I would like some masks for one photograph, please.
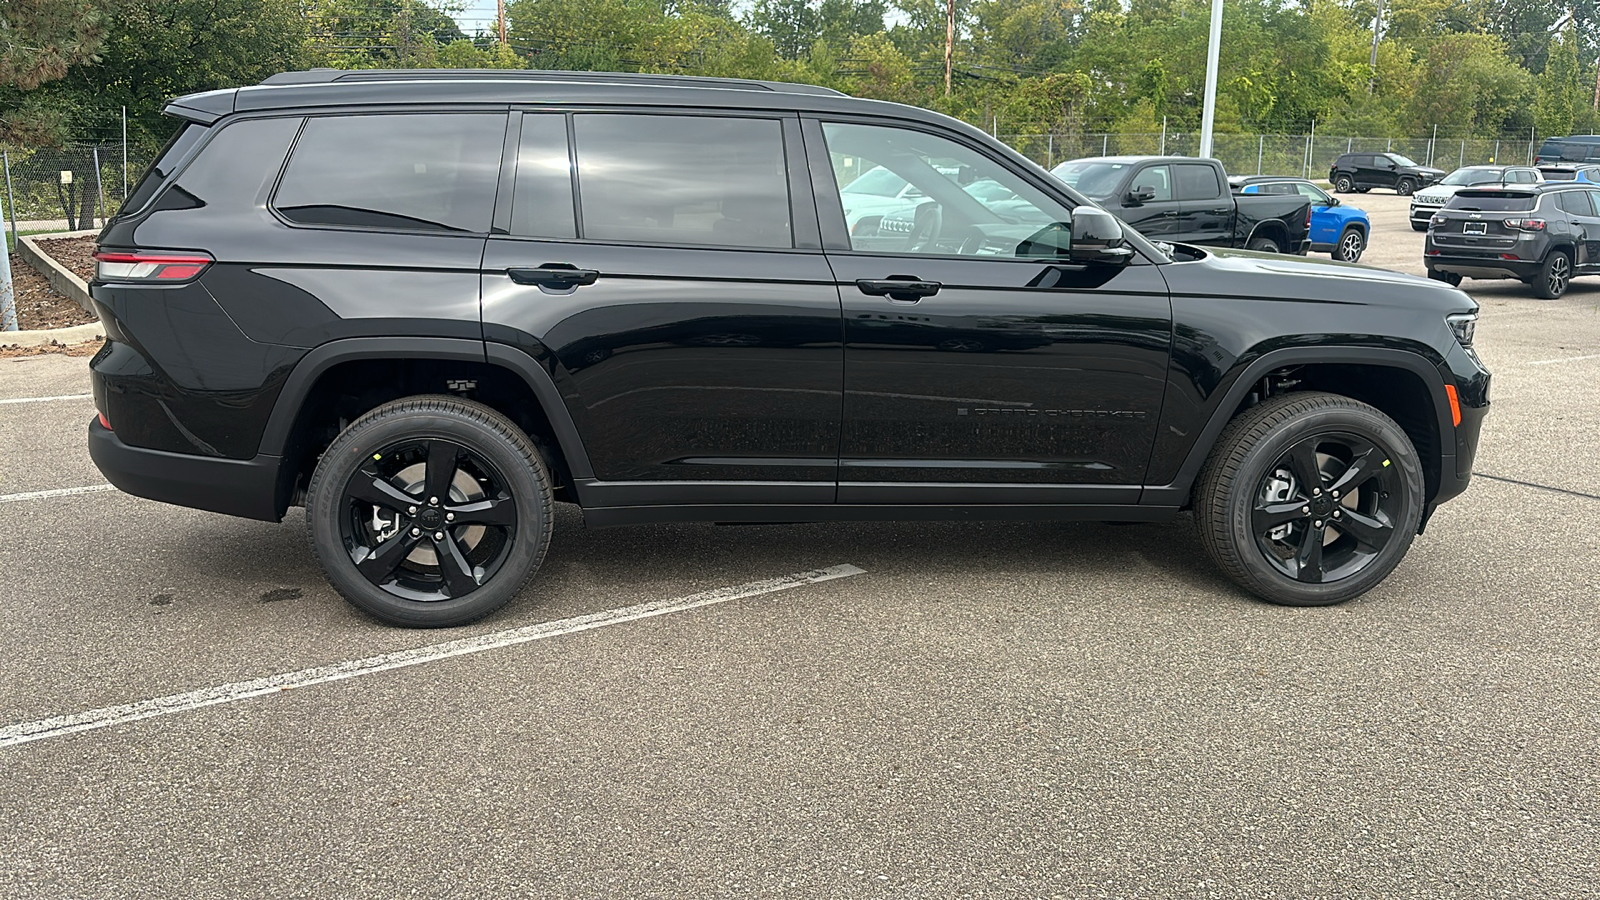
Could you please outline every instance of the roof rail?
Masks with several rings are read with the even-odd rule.
[[[451,80],[455,79],[549,81],[627,84],[672,87],[689,87],[758,90],[786,93],[843,96],[839,91],[819,86],[767,81],[696,76],[574,71],[489,69],[391,69],[349,70],[318,68],[274,74],[262,81],[262,85],[294,85],[409,80]]]

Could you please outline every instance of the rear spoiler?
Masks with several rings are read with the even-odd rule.
[[[234,112],[237,89],[231,88],[188,95],[169,101],[162,109],[163,114],[199,124],[209,126],[221,118]]]

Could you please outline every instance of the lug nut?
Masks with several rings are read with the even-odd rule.
[[[1340,496],[1340,492],[1336,490],[1331,492],[1331,497],[1334,499],[1338,499]]]
[[[411,505],[408,509],[408,515],[415,515],[417,512],[417,507]]]
[[[414,528],[410,530],[412,536],[420,536],[421,533],[419,528]]]
[[[438,497],[430,497],[429,501],[430,505],[438,505]]]
[[[441,530],[441,532],[435,532],[433,536],[435,541],[440,541],[444,540],[444,534]]]
[[[446,517],[446,521],[454,521],[455,517],[454,513],[447,513]]]
[[[1315,520],[1314,523],[1314,527],[1319,529],[1324,526],[1324,522],[1321,520]]]
[[[1310,506],[1305,506],[1301,508],[1303,514],[1310,514]]]
[[[1341,512],[1339,510],[1335,510],[1333,513],[1333,517],[1335,518],[1339,518],[1341,516]]]
[[[1321,488],[1313,488],[1313,496],[1321,496],[1322,492]]]

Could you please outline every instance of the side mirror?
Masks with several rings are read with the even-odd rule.
[[[1336,207],[1341,205],[1341,201],[1336,197],[1329,197],[1327,202],[1327,206],[1332,207]]]
[[[1125,265],[1132,260],[1133,252],[1126,244],[1121,223],[1113,215],[1097,207],[1083,205],[1074,209],[1070,226],[1070,246],[1067,256],[1074,262],[1089,264]]]
[[[1153,187],[1143,185],[1139,185],[1128,191],[1125,198],[1128,205],[1140,205],[1155,199],[1155,192]]]

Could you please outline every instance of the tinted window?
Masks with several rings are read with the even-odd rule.
[[[191,123],[184,123],[167,143],[151,165],[142,176],[118,213],[130,213],[142,207],[161,186],[174,169],[207,131],[206,127]]]
[[[784,145],[780,121],[763,119],[635,115],[583,114],[574,119],[584,238],[596,240],[776,248],[793,247]]]
[[[910,186],[896,197],[839,191],[852,249],[860,251],[978,256],[1057,256],[1068,244],[1069,209],[978,150],[929,133],[900,128],[828,123],[823,127],[836,181],[854,185],[853,171],[888,172]]]
[[[1527,193],[1495,192],[1461,192],[1451,198],[1446,208],[1454,210],[1481,211],[1527,211],[1535,208],[1537,195]]]
[[[302,224],[481,233],[489,230],[505,129],[504,114],[403,114],[310,119],[294,149],[274,204],[285,217]]]
[[[1130,167],[1130,163],[1092,161],[1088,162],[1065,162],[1052,169],[1052,174],[1088,197],[1099,200],[1110,199]]]
[[[1179,200],[1207,200],[1221,197],[1221,186],[1215,169],[1207,165],[1189,164],[1178,164],[1174,168],[1177,185],[1177,195]]]
[[[1563,191],[1557,195],[1558,205],[1567,212],[1573,215],[1585,217],[1593,217],[1595,213],[1587,191]]]
[[[522,119],[518,159],[512,198],[510,231],[514,235],[553,238],[572,238],[576,236],[574,206],[565,115],[525,114]]]
[[[1149,202],[1169,201],[1174,198],[1169,167],[1165,165],[1149,167],[1140,171],[1134,178],[1132,188],[1135,192],[1148,190],[1154,194]]]

